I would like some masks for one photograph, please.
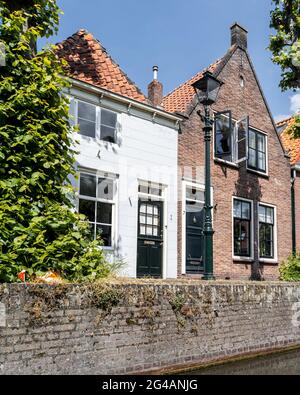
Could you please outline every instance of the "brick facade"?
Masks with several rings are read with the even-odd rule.
[[[212,110],[218,111],[231,110],[233,118],[238,120],[249,115],[250,125],[266,133],[268,137],[268,176],[259,175],[246,169],[246,162],[239,167],[220,164],[212,160],[212,171],[214,218],[214,251],[215,273],[218,278],[278,278],[278,264],[290,254],[292,249],[291,230],[290,168],[289,161],[285,156],[273,122],[265,102],[247,54],[241,47],[236,47],[218,76],[224,83],[221,89],[218,100]],[[254,203],[254,262],[234,262],[232,247],[232,200],[233,196],[251,199]],[[193,180],[203,183],[204,154],[203,125],[195,109],[191,105],[189,109],[189,118],[182,124],[182,133],[179,139],[179,165],[181,169],[192,167],[195,174],[196,168],[200,168],[200,177],[193,174]],[[271,264],[261,264],[258,257],[258,241],[257,202],[272,204],[277,207],[278,262]],[[179,251],[178,274],[182,274],[182,220],[183,216],[181,202],[178,207],[179,213]],[[244,86],[240,83],[243,76]]]
[[[295,188],[295,202],[296,220],[296,243],[297,251],[300,251],[300,171],[297,171],[296,173]]]

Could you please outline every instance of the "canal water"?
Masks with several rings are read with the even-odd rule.
[[[198,371],[188,373],[194,375],[300,375],[300,349],[295,351],[287,352],[265,356],[258,357],[254,359],[232,362],[208,368],[204,368]]]

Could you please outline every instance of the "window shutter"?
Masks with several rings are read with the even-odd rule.
[[[233,133],[232,122],[231,111],[220,112],[215,114],[214,141],[215,157],[218,158],[229,161],[232,161],[233,143],[233,137],[232,139]]]
[[[249,117],[245,117],[245,118],[237,122],[236,137],[237,154],[236,163],[241,163],[247,160],[248,154],[248,137],[249,121]]]

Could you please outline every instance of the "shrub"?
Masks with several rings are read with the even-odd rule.
[[[284,281],[300,281],[300,253],[297,253],[296,256],[290,256],[280,267],[280,279]]]
[[[75,147],[69,121],[69,104],[67,98],[61,92],[68,84],[63,76],[63,69],[52,47],[36,54],[35,44],[40,37],[48,37],[57,31],[59,11],[55,0],[31,0],[27,2],[9,2],[0,0],[0,40],[6,49],[5,66],[0,68],[0,259],[0,281],[12,282],[17,280],[17,274],[24,269],[30,277],[51,270],[59,272],[62,277],[70,281],[91,280],[107,276],[111,270],[111,265],[106,262],[100,240],[91,242],[88,222],[74,210],[74,191],[69,180],[70,175],[74,175]],[[26,3],[26,10],[17,6]],[[6,8],[13,4],[13,9]]]

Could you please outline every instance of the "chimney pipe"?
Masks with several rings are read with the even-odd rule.
[[[158,66],[153,66],[153,80],[158,80],[158,70],[159,70]]]
[[[153,80],[148,86],[148,98],[151,104],[155,107],[160,107],[163,97],[163,85],[158,80],[158,66],[153,66]]]

